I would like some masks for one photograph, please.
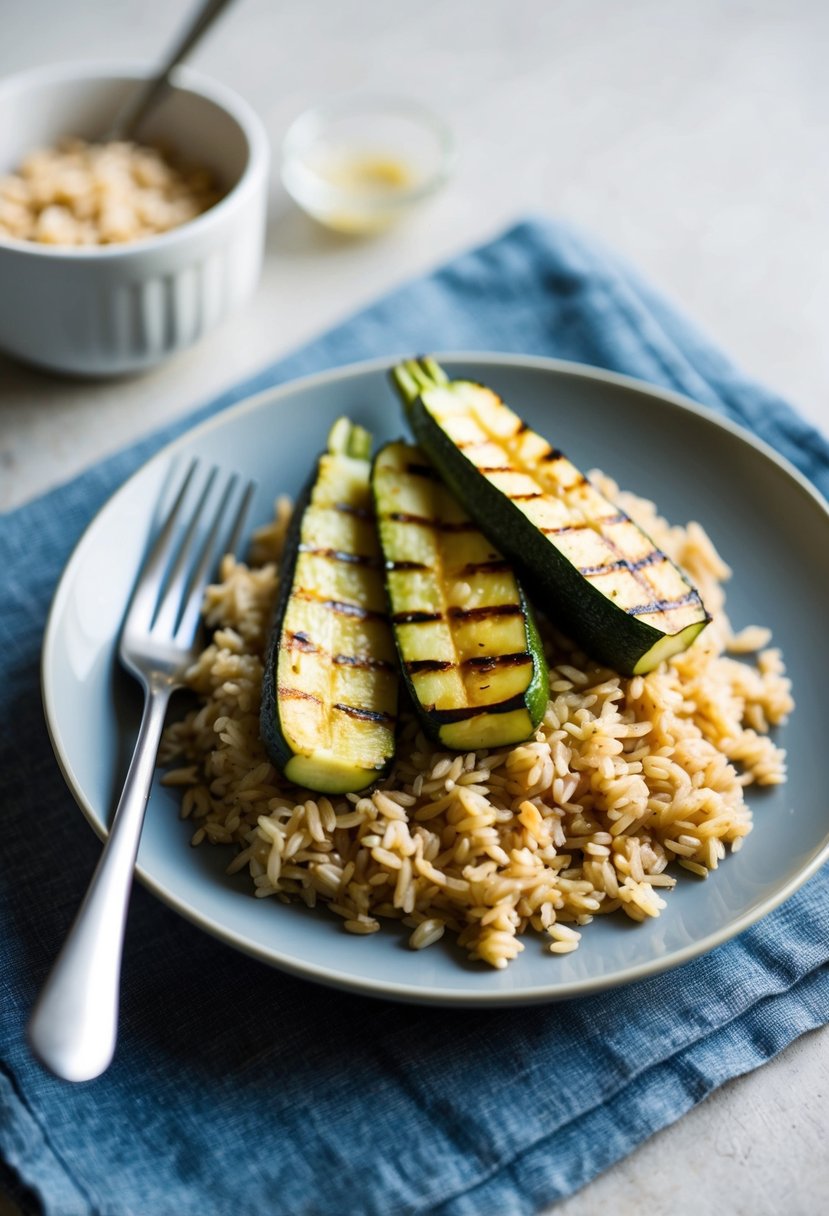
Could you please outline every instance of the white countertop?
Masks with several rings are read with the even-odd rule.
[[[691,314],[749,373],[777,389],[829,435],[829,166],[827,162],[829,6],[819,0],[427,0],[406,6],[371,0],[239,0],[191,62],[241,92],[263,117],[275,150],[293,116],[331,93],[359,88],[405,90],[431,103],[455,126],[461,161],[449,189],[404,227],[371,240],[347,240],[317,228],[290,205],[273,173],[266,265],[257,298],[205,343],[150,374],[113,382],[68,381],[15,365],[0,356],[0,511],[19,504],[287,352],[383,292],[532,211],[573,219],[624,253]],[[620,1216],[646,1208],[651,1216],[716,1211],[732,1216],[820,1211],[829,1183],[824,1107],[829,1077],[829,1030],[802,1038],[768,1066],[730,1084],[555,1210],[558,1216],[586,1216],[607,1206]],[[106,6],[97,0],[32,0],[3,6],[0,73],[66,59],[153,58],[174,38],[191,6],[188,0],[144,0]]]

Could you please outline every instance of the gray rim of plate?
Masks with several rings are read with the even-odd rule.
[[[143,866],[136,866],[135,874],[146,888],[185,919],[239,951],[294,976],[353,993],[412,1004],[478,1007],[516,1006],[565,1000],[625,985],[677,968],[739,935],[791,897],[829,858],[829,835],[825,842],[786,883],[717,931],[661,957],[627,967],[619,972],[523,992],[471,992],[462,988],[430,988],[347,975],[281,955],[278,950],[264,950],[201,913],[159,884]],[[68,593],[69,573],[96,522],[149,466],[166,461],[189,445],[192,440],[268,403],[275,405],[297,392],[371,373],[385,372],[402,359],[412,357],[410,352],[379,357],[292,379],[244,399],[191,428],[159,450],[110,496],[86,527],[69,558],[54,593],[44,636],[41,664],[41,687],[48,734],[65,782],[96,835],[104,841],[109,833],[77,782],[58,727],[50,679],[51,657],[58,643],[60,620]],[[770,446],[730,420],[678,392],[658,387],[637,378],[576,362],[545,357],[492,352],[451,351],[431,353],[438,362],[545,371],[626,389],[693,416],[717,430],[726,432],[767,459],[794,482],[829,519],[829,504],[806,477]]]

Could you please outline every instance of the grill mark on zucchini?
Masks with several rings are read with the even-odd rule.
[[[350,655],[342,653],[332,654],[314,643],[307,634],[300,632],[292,633],[285,631],[282,636],[280,644],[281,649],[314,654],[329,660],[333,665],[346,666],[368,670],[377,670],[394,671],[394,666],[390,662],[367,655]]]
[[[422,477],[435,482],[440,482],[440,476],[436,470],[431,466],[426,464],[415,462],[411,462],[406,465],[406,471],[416,476]]]
[[[413,611],[409,612],[399,612],[392,615],[392,621],[396,624],[417,624],[435,622],[443,620],[443,612],[436,612]]]
[[[562,535],[583,530],[590,528],[591,525],[585,522],[575,524],[547,527],[541,527],[539,530],[545,535]]]
[[[506,700],[482,706],[471,706],[457,709],[441,710],[432,707],[430,711],[436,722],[442,725],[462,722],[485,713],[489,715],[499,715],[513,712],[524,707],[524,698],[520,693]]]
[[[577,567],[580,573],[585,576],[624,570],[634,574],[639,570],[666,560],[665,555],[654,548],[650,553],[635,561],[631,561],[623,557],[611,562],[589,566]]]
[[[289,686],[277,685],[277,691],[280,697],[296,700],[300,700],[309,701],[318,704],[322,704],[321,698],[304,690]]]
[[[319,649],[313,642],[305,632],[298,632],[292,633],[287,631],[283,633],[280,645],[283,649],[300,651],[306,653],[320,653]]]
[[[502,667],[515,667],[524,665],[532,662],[532,655],[527,651],[513,654],[475,657],[466,658],[459,663],[455,661],[426,659],[422,660],[410,660],[405,662],[405,668],[411,674],[418,674],[426,672],[448,671],[457,667],[484,673]]]
[[[464,608],[457,606],[450,607],[446,615],[455,620],[472,621],[483,621],[492,617],[522,616],[523,612],[521,605],[517,604],[504,604],[472,608]],[[444,619],[444,612],[407,611],[393,614],[391,620],[396,624],[414,624],[438,622]]]
[[[391,663],[368,656],[363,656],[340,654],[331,655],[331,660],[334,665],[345,666],[368,670],[393,671],[395,667]]]
[[[357,506],[342,502],[333,503],[333,509],[339,512],[370,521],[374,519],[374,513],[371,509]]]
[[[629,564],[626,559],[620,559],[606,563],[603,563],[590,566],[581,566],[577,567],[579,573],[586,577],[590,577],[594,575],[609,573],[625,570],[629,570],[633,574],[633,569]]]
[[[640,605],[626,610],[631,616],[636,616],[670,611],[695,601],[699,596],[693,589],[686,596],[671,600],[654,600],[649,603]]]
[[[409,674],[417,674],[429,672],[446,671],[450,670],[456,666],[455,662],[429,659],[411,660],[405,662],[404,666]]]
[[[449,607],[448,614],[453,619],[468,621],[483,621],[491,617],[522,616],[524,611],[519,603],[486,606],[474,608]]]
[[[304,588],[293,591],[293,597],[308,602],[315,603],[332,612],[364,620],[386,621],[388,619],[386,613],[364,608],[359,605],[343,601],[331,599],[325,599]]]
[[[595,522],[582,521],[573,524],[551,527],[541,527],[537,529],[545,535],[561,535],[582,530],[595,529]],[[603,517],[600,522],[606,525],[613,525],[627,521],[628,517],[624,512],[614,515]],[[613,543],[608,540],[608,544]]]
[[[434,528],[439,527],[439,521],[426,517],[414,514],[402,512],[390,512],[380,517],[390,520],[390,521]]]
[[[423,563],[414,561],[386,561],[384,568],[388,571],[423,571],[428,569],[427,565]]]
[[[484,673],[495,670],[499,667],[518,667],[532,662],[532,656],[528,651],[510,654],[490,656],[470,657],[462,662],[461,667]]]
[[[478,573],[500,573],[510,571],[512,567],[504,558],[499,558],[470,563],[459,569],[456,573],[456,577],[473,576]]]
[[[382,569],[382,564],[378,558],[360,554],[356,554],[330,548],[323,548],[300,544],[297,551],[313,556],[318,556],[333,561],[356,565],[360,565],[375,569]]]
[[[396,716],[386,713],[349,705],[342,703],[335,703],[332,707],[333,709],[344,713],[350,717],[355,719],[380,723],[386,723],[393,724],[396,720]]]
[[[471,520],[453,521],[446,521],[439,519],[402,512],[390,512],[377,517],[381,519],[386,519],[396,522],[416,525],[430,528],[438,532],[455,533],[473,532],[477,530],[476,526]]]

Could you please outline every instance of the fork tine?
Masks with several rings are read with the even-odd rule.
[[[190,573],[196,560],[195,553],[201,551],[205,526],[205,511],[220,470],[213,466],[209,471],[205,482],[201,489],[195,506],[186,513],[184,532],[175,547],[168,555],[168,567],[158,579],[158,596],[154,611],[148,625],[149,631],[155,635],[171,638],[175,633]]]
[[[231,513],[232,503],[239,479],[235,474],[227,485],[187,587],[187,593],[175,631],[176,640],[182,645],[189,644],[194,637],[200,624],[205,590],[212,577],[221,558],[227,553],[234,553],[239,544],[254,490],[254,482],[247,482],[242,489],[239,501]]]
[[[189,490],[199,464],[195,457],[188,466],[174,500],[168,511],[142,564],[131,594],[125,624],[136,625],[148,629],[157,606],[159,591],[165,571],[169,566],[175,549],[177,530]]]
[[[230,532],[223,549],[223,553],[235,553],[239,548],[246,519],[257,484],[251,479],[245,487],[240,505]]]

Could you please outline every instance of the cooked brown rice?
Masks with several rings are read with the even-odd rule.
[[[331,799],[286,785],[269,762],[258,732],[263,649],[277,585],[278,561],[291,508],[280,501],[274,522],[257,533],[247,565],[226,557],[218,584],[209,589],[205,611],[213,638],[187,677],[202,705],[168,730],[161,762],[183,764],[165,774],[165,783],[182,787],[182,814],[195,824],[192,841],[239,845],[229,871],[249,870],[256,896],[327,904],[353,934],[374,934],[383,918],[396,918],[411,928],[411,947],[432,946],[448,929],[472,957],[501,969],[525,947],[521,937],[530,925],[555,954],[572,952],[593,916],[619,911],[640,922],[665,908],[663,896],[677,881],[671,862],[702,879],[751,831],[752,817],[743,795],[746,784],[771,785],[785,781],[785,754],[769,737],[770,728],[783,722],[794,706],[779,650],[768,648],[769,631],[756,625],[734,634],[725,613],[722,583],[730,573],[699,524],[670,528],[649,502],[624,493],[600,474],[593,474],[605,494],[618,502],[694,580],[714,620],[690,649],[646,676],[626,678],[593,662],[550,627],[547,632],[551,695],[543,724],[528,743],[488,752],[446,753],[426,740],[412,717],[402,721],[395,769],[378,790]]]

